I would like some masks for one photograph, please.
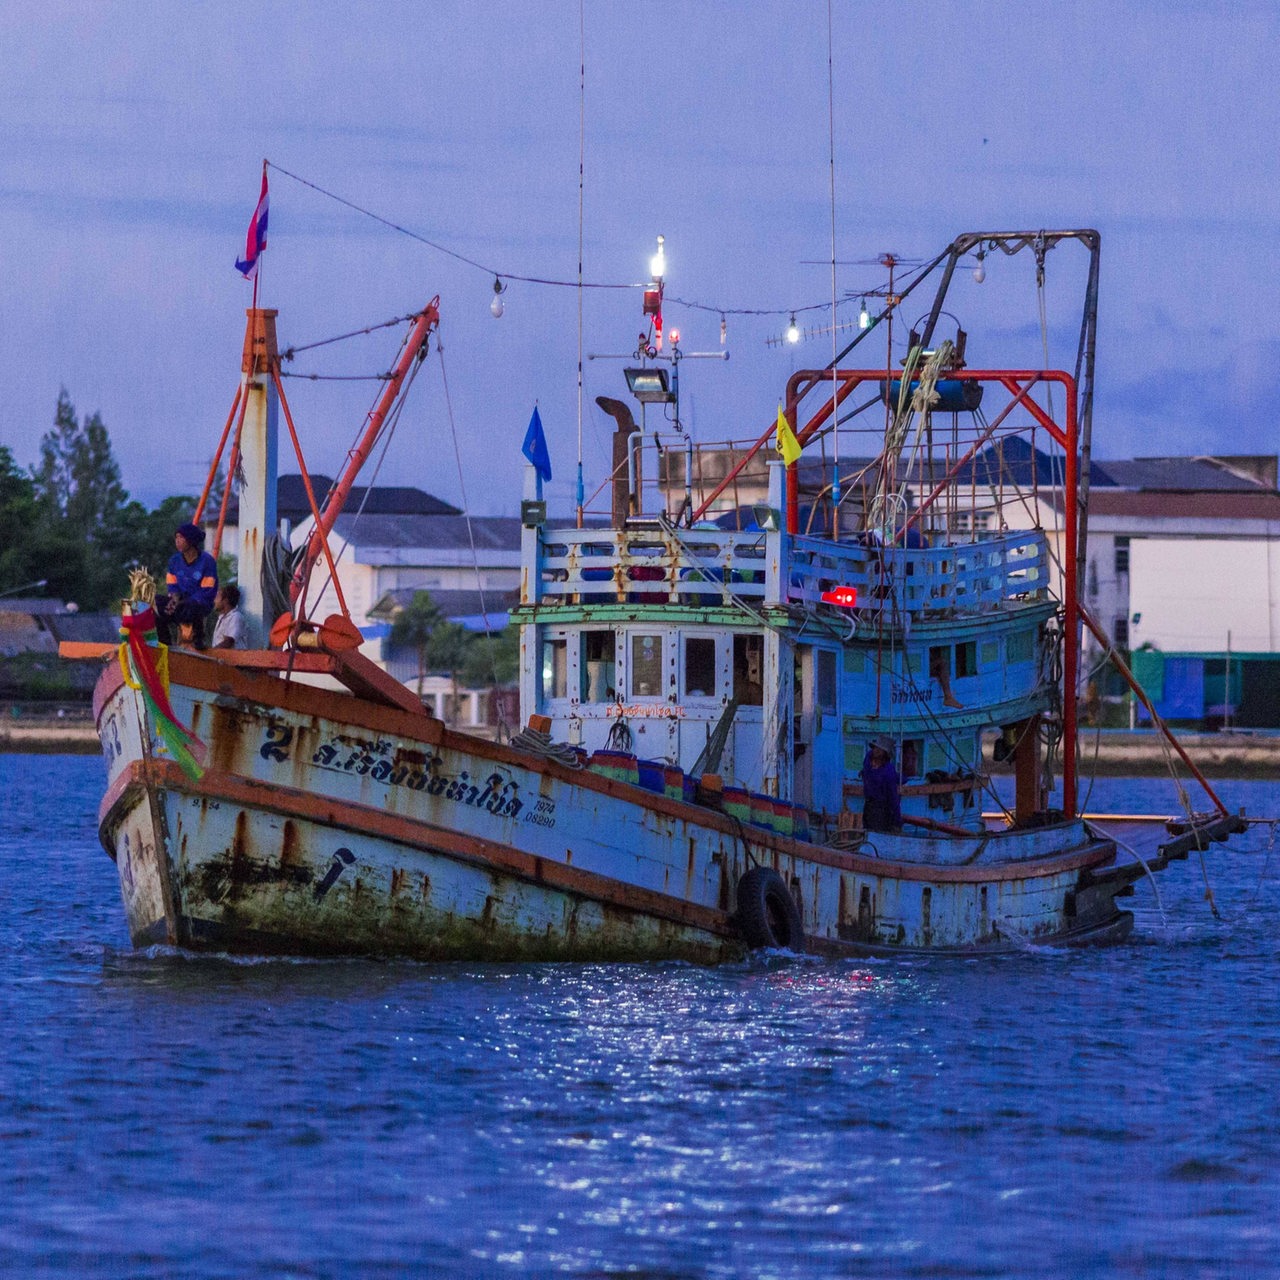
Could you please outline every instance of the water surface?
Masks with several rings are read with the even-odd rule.
[[[0,835],[0,1272],[7,1276],[250,1277],[518,1276],[781,1277],[1274,1276],[1280,1273],[1280,1021],[1280,859],[1263,828],[1205,862],[1222,920],[1211,915],[1195,858],[1160,877],[1163,917],[1148,886],[1138,885],[1134,940],[1099,952],[1036,950],[1001,959],[818,964],[777,958],[708,970],[683,966],[437,965],[372,962],[249,962],[129,950],[114,872],[93,831],[103,765],[94,757],[0,756],[6,815]],[[1091,803],[1098,808],[1171,807],[1171,793],[1155,781],[1099,780]],[[1224,800],[1280,817],[1280,785],[1222,782]]]

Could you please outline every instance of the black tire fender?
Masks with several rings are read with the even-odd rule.
[[[753,866],[744,873],[737,885],[737,925],[750,949],[782,949],[800,952],[804,951],[804,933],[800,911],[782,876],[771,868]]]

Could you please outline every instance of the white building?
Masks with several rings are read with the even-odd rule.
[[[342,589],[353,620],[363,628],[377,626],[372,611],[389,593],[407,591],[491,593],[497,608],[485,604],[484,612],[503,612],[506,595],[520,586],[520,523],[517,517],[467,517],[459,515],[340,515],[328,540],[337,565]],[[339,611],[338,599],[323,556],[317,561],[308,606],[310,615],[319,619]],[[293,539],[294,546],[302,546],[313,523],[308,519],[300,525]],[[368,652],[378,661],[381,652]]]
[[[403,485],[353,489],[328,538],[349,613],[366,638],[360,651],[416,691],[418,684],[416,660],[410,655],[387,652],[392,618],[418,591],[428,591],[447,617],[477,631],[502,629],[509,606],[517,599],[520,579],[520,523],[517,517],[468,517],[450,505],[421,490]],[[492,690],[461,689],[455,693],[450,678],[433,672],[422,683],[423,701],[436,715],[468,728],[480,728],[494,722]],[[304,547],[314,524],[300,475],[279,476],[276,498],[281,531],[295,550]],[[315,563],[308,593],[307,614],[318,621],[342,611],[324,554]],[[220,550],[234,555],[238,546],[237,509],[231,502]],[[315,497],[322,504],[332,485],[329,476],[311,476]],[[206,521],[210,548],[219,513],[214,510]]]

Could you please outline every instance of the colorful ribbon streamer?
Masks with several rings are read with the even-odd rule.
[[[198,781],[203,774],[207,748],[201,740],[180,724],[169,699],[168,646],[158,643],[154,611],[150,606],[121,618],[119,659],[124,680],[129,687],[142,693],[158,733],[169,753],[185,774],[193,781]],[[153,641],[157,647],[155,658],[150,646]]]

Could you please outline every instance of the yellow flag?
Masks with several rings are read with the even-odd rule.
[[[787,465],[791,465],[801,456],[802,448],[787,421],[785,414],[780,406],[778,412],[776,442],[776,449]]]

